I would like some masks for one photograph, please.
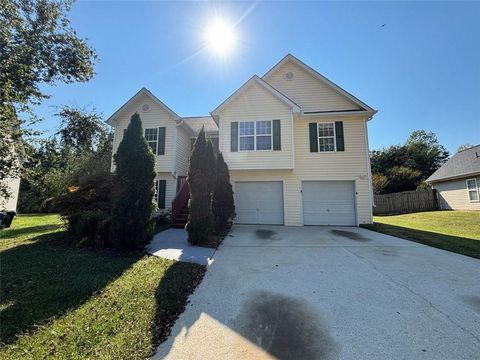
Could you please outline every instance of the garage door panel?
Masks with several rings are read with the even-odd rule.
[[[356,225],[355,208],[354,181],[306,181],[302,183],[302,190],[304,225],[338,225],[351,226]]]
[[[236,223],[243,224],[283,224],[283,186],[282,182],[277,182],[263,181],[261,182],[235,182],[235,190],[234,194],[236,215]]]

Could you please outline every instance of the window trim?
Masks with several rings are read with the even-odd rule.
[[[474,203],[480,202],[480,196],[479,192],[478,183],[476,178],[470,178],[466,179],[466,186],[469,202]],[[470,196],[470,192],[474,192],[475,191],[477,195],[477,200],[471,200]],[[473,189],[469,189],[469,187],[468,182],[473,180],[475,183],[475,188]]]
[[[146,139],[146,132],[148,130],[156,130],[156,141],[155,139],[156,145],[154,155],[156,156],[158,155],[159,137],[159,128],[145,128],[144,131],[144,137],[148,143],[152,142],[155,140],[150,140]],[[151,149],[150,145],[149,143],[149,146]]]
[[[317,122],[317,145],[318,153],[336,153],[337,151],[336,131],[335,126],[335,122],[329,121],[324,121],[320,122]],[[333,134],[334,146],[334,150],[332,151],[321,151],[320,148],[320,141],[319,128],[319,124],[331,124],[333,128]],[[330,138],[333,136],[322,136],[322,138]]]
[[[273,148],[273,119],[269,120],[250,120],[238,121],[238,132],[237,136],[238,146],[238,152],[245,152],[260,151],[258,152],[274,151]],[[270,124],[270,149],[257,149],[257,136],[262,136],[267,138],[268,134],[261,134],[257,135],[257,125],[256,127],[257,122],[269,122]],[[241,146],[240,139],[242,137],[250,137],[253,136],[254,138],[254,149],[252,150],[241,150]],[[248,123],[253,121],[254,125],[254,131],[253,135],[240,135],[241,131],[240,130],[240,124],[243,123]]]

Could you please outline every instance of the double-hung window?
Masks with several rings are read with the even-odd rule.
[[[249,121],[239,122],[239,150],[242,151],[271,150],[272,150],[272,123],[271,119],[266,121]]]
[[[158,128],[146,128],[144,132],[145,134],[145,138],[152,150],[154,154],[157,154],[158,138]]]
[[[474,177],[473,179],[467,179],[466,182],[469,198],[470,202],[477,202],[480,200],[479,197],[479,193],[478,188],[477,181]]]
[[[318,123],[318,148],[319,152],[332,152],[336,151],[335,136],[335,123]]]

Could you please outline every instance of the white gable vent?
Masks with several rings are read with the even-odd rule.
[[[141,109],[142,109],[143,112],[147,112],[151,109],[150,108],[149,104],[143,104]]]
[[[288,73],[287,71],[284,75],[284,77],[285,79],[291,81],[289,80],[293,80],[294,76],[294,73],[290,71]]]

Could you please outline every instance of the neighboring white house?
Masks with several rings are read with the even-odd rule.
[[[20,182],[20,178],[17,178],[13,179],[7,179],[6,182],[8,185],[10,189],[11,193],[11,195],[8,200],[6,200],[2,198],[0,198],[0,210],[15,211],[16,211],[17,204],[19,192]]]
[[[372,191],[367,129],[367,123],[376,111],[289,54],[262,77],[254,76],[250,79],[207,116],[182,119],[144,87],[106,121],[115,128],[114,153],[134,112],[140,113],[146,138],[156,155],[157,190],[156,194],[160,208],[169,210],[172,201],[185,180],[192,143],[202,125],[227,162],[234,191],[237,223],[252,224],[317,225],[355,225],[372,222]]]
[[[457,153],[445,163],[425,181],[438,191],[439,205],[441,209],[465,210],[480,210],[480,144],[464,150]]]

